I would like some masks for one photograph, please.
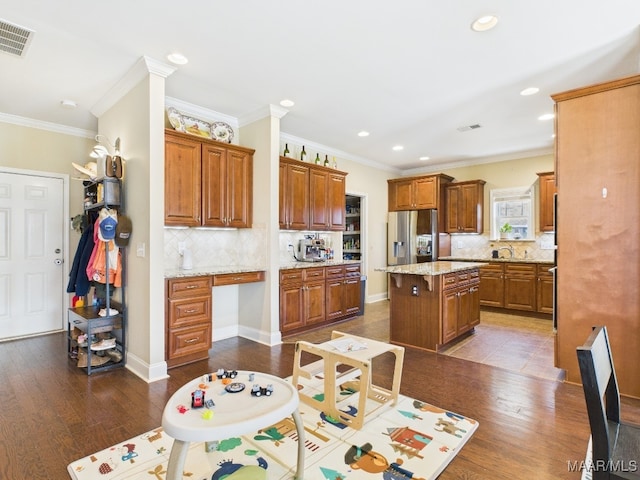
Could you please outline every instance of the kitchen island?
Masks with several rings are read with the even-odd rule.
[[[437,262],[391,266],[375,269],[389,273],[390,317],[390,342],[396,344],[415,347],[431,351],[438,351],[441,347],[473,329],[480,322],[479,269],[486,263],[475,262],[435,261]]]

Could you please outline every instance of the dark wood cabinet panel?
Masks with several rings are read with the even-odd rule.
[[[289,333],[295,331],[303,331],[306,327],[329,323],[359,314],[361,310],[360,285],[360,264],[345,264],[343,265],[332,265],[325,267],[314,267],[284,270],[280,271],[280,326],[282,333]],[[300,289],[301,299],[294,297],[292,291],[294,287]]]
[[[537,299],[536,303],[538,312],[552,314],[553,312],[553,293],[554,287],[553,280],[553,276],[549,271],[550,265],[538,265],[537,272]]]
[[[180,226],[200,226],[250,228],[252,223],[253,193],[253,156],[254,150],[238,146],[195,137],[168,129],[165,133],[165,225]]]
[[[438,209],[443,207],[444,203],[444,188],[453,178],[443,174],[407,178],[393,179],[388,180],[388,211],[397,211],[423,209]]]
[[[293,230],[340,231],[344,230],[345,201],[345,178],[347,174],[327,167],[312,164],[308,164],[285,157],[280,157],[279,202],[279,221],[280,229]]]
[[[446,229],[447,233],[483,233],[484,187],[486,181],[480,180],[474,180],[475,181],[449,183],[446,187]]]
[[[543,173],[538,173],[539,181],[539,192],[540,196],[539,205],[539,224],[541,232],[551,232],[555,230],[554,219],[554,196],[556,192],[555,177],[554,172],[545,172]]]
[[[196,226],[201,225],[201,143],[196,140],[172,135],[165,139],[165,225]]]
[[[208,351],[211,347],[212,341],[212,315],[211,311],[212,299],[212,281],[210,276],[168,279],[166,283],[166,322],[165,353],[167,364],[169,368],[199,360],[208,358]]]

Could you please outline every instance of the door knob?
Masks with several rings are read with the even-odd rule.
[[[54,260],[54,264],[57,265],[62,265],[63,263],[63,259],[59,258],[57,258]]]

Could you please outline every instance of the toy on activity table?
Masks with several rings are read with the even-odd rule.
[[[192,408],[200,408],[204,407],[205,399],[205,394],[203,390],[197,389],[196,390],[192,392],[191,397],[192,395],[192,399],[191,404]]]
[[[239,373],[235,370],[228,371],[224,369],[221,368],[217,370],[216,375],[218,379],[229,378],[234,379],[238,374]]]
[[[254,384],[251,390],[251,395],[254,396],[258,397],[263,395],[268,396],[270,396],[273,392],[273,385],[268,383],[267,387],[262,387],[257,384]]]

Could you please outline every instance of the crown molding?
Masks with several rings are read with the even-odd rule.
[[[32,119],[4,113],[0,113],[0,122],[47,131],[73,136],[93,139],[97,132],[93,131],[70,127],[59,124]]]
[[[108,110],[112,107],[139,83],[150,74],[158,75],[165,78],[172,74],[177,68],[143,55],[134,65],[90,110],[93,115],[99,118]]]

